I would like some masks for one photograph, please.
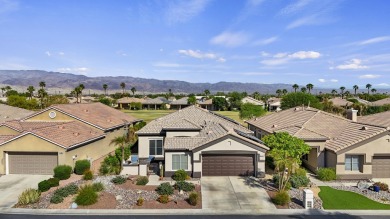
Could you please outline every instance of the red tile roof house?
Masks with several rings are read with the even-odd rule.
[[[93,170],[97,171],[103,158],[110,153],[115,150],[115,146],[109,144],[113,138],[126,134],[129,126],[140,120],[100,103],[89,103],[87,104],[71,104],[55,105],[18,120],[6,121],[0,124],[0,174],[53,174],[53,168],[58,165],[65,164],[74,166],[75,161],[82,159],[87,159],[91,161]]]
[[[263,176],[265,168],[265,154],[268,149],[262,142],[254,137],[252,132],[235,121],[196,106],[189,106],[153,121],[137,132],[139,140],[138,144],[139,162],[139,175],[146,175],[151,172],[157,174],[160,161],[164,166],[164,175],[168,177],[173,175],[176,170],[183,169],[192,177],[197,178],[204,176],[229,176],[246,175]]]
[[[263,136],[279,132],[287,132],[292,135],[302,139],[312,148],[309,154],[303,157],[303,162],[306,167],[315,172],[319,167],[328,167],[335,168],[337,174],[340,179],[359,179],[382,178],[390,178],[390,112],[383,113],[357,118],[357,110],[351,110],[347,111],[347,118],[341,117],[315,109],[303,107],[297,107],[247,121],[249,129],[253,131],[258,138],[262,138]]]

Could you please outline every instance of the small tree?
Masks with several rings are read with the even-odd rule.
[[[223,110],[227,108],[227,102],[225,98],[221,97],[214,97],[212,100],[213,105],[215,106],[216,110]]]
[[[286,132],[282,132],[271,135],[267,135],[262,139],[265,144],[270,148],[269,155],[274,159],[275,169],[279,177],[279,191],[285,190],[287,184],[292,174],[298,169],[301,164],[301,157],[306,154],[310,153],[310,146],[306,144],[303,140],[296,137],[290,135]]]
[[[27,89],[28,93],[30,97],[31,100],[33,96],[33,93],[35,90],[34,86],[29,86]]]
[[[122,159],[120,163],[120,168],[122,171],[123,165],[123,163],[125,155],[124,150],[125,150],[125,146],[128,142],[128,140],[126,136],[124,135],[122,136],[120,136],[115,138],[111,140],[110,144],[114,144],[115,146],[119,146],[121,149],[122,155]]]
[[[196,104],[196,97],[194,95],[190,95],[192,96],[189,96],[187,102],[189,103],[187,104],[194,105]]]
[[[134,98],[134,96],[136,91],[137,91],[135,87],[133,87],[132,86],[131,91],[133,95]]]
[[[264,115],[266,113],[265,109],[261,106],[252,104],[253,103],[244,103],[246,104],[242,104],[241,107],[239,114],[240,118],[243,119],[250,119]]]
[[[309,106],[314,108],[321,109],[322,109],[322,105],[317,97],[308,93],[298,92],[296,93],[290,93],[283,96],[282,99],[281,105],[282,109],[286,109],[304,105],[306,106],[311,105]]]

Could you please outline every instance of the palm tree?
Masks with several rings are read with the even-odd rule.
[[[46,93],[45,89],[42,88],[38,90],[38,96],[40,99],[41,110],[42,108],[43,110],[44,104],[44,99],[47,95],[47,91]]]
[[[288,93],[287,89],[283,89],[282,92],[283,95],[286,95]]]
[[[259,100],[261,99],[261,97],[260,93],[256,91],[256,92],[253,93],[252,96],[254,99]]]
[[[368,96],[370,94],[370,90],[372,86],[371,84],[367,84],[366,87],[368,90]]]
[[[79,95],[80,95],[82,91],[80,86],[77,86],[72,92],[76,97],[76,103],[79,103]],[[80,101],[81,103],[81,100]]]
[[[40,81],[42,82],[39,82],[39,88],[40,86],[42,90],[43,89],[46,87],[46,83],[44,81]]]
[[[124,152],[125,146],[128,142],[128,140],[126,136],[124,134],[123,136],[119,136],[111,140],[110,145],[112,145],[112,144],[116,146],[119,146],[121,149],[122,155],[122,159],[120,163],[120,167],[121,171],[123,167],[124,156]]]
[[[282,90],[281,89],[277,89],[276,92],[277,96],[280,97],[282,92]]]
[[[302,87],[301,90],[302,93],[306,93],[307,89],[306,87]]]
[[[82,84],[78,84],[80,85],[78,86],[80,90],[80,94],[79,92],[80,98],[80,104],[82,101],[82,93],[85,88],[86,87]]]
[[[136,89],[137,88],[133,87],[131,89],[132,94],[133,92],[133,98],[136,91]]]
[[[204,93],[207,98],[210,94],[210,91],[207,89],[203,91],[205,92]]]
[[[295,93],[299,87],[299,85],[295,84],[292,86],[294,90]]]
[[[306,85],[306,87],[309,93],[311,93],[311,91],[314,87],[314,85],[310,83]]]
[[[371,90],[371,91],[373,94],[377,92],[378,91],[374,88],[372,89]]]
[[[122,89],[122,94],[125,94],[125,89],[126,85],[123,81],[122,83],[121,81],[120,86]]]
[[[32,99],[33,93],[35,90],[34,86],[29,86],[27,89],[28,92],[30,96],[30,99]]]
[[[355,96],[357,95],[357,90],[359,89],[358,85],[354,85],[353,87]]]
[[[342,99],[343,99],[344,95],[344,90],[347,89],[343,86],[341,87],[340,87]]]
[[[6,86],[5,88],[6,92],[7,92],[13,89],[9,86]]]
[[[338,93],[334,88],[331,92],[333,96],[334,96]]]
[[[350,97],[350,91],[347,90],[344,94],[346,97],[347,99],[349,95]]]
[[[107,84],[103,84],[103,87],[105,95],[107,96],[107,92],[108,86]]]

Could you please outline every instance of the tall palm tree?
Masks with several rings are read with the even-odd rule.
[[[104,90],[105,96],[107,96],[107,92],[108,86],[107,84],[103,84],[103,88]]]
[[[122,94],[125,94],[125,91],[126,85],[123,81],[122,83],[121,81],[120,86],[122,89]]]
[[[357,95],[357,90],[359,89],[358,85],[354,85],[353,87],[355,96]]]
[[[131,91],[133,95],[133,98],[136,91],[136,89],[137,88],[133,87],[132,86]]]
[[[72,91],[73,93],[76,97],[76,103],[79,103],[79,95],[80,95],[82,91],[80,86],[78,86]]]
[[[277,89],[276,92],[277,96],[280,97],[282,93],[282,90],[281,89]]]
[[[333,96],[336,96],[337,92],[338,93],[334,88],[331,92]]]
[[[44,99],[47,95],[47,93],[44,88],[42,88],[38,90],[38,96],[40,99],[40,101],[41,109],[45,108],[44,107]]]
[[[306,85],[306,87],[309,93],[311,93],[311,91],[314,87],[314,85],[310,83]]]
[[[366,88],[368,89],[368,94],[370,94],[370,90],[372,86],[371,84],[366,84]]]
[[[44,81],[40,81],[42,82],[39,82],[39,86],[42,90],[43,89],[46,87],[46,83]]]
[[[343,99],[344,95],[344,90],[347,89],[343,86],[341,87],[340,87],[342,99]]]
[[[254,99],[259,100],[261,99],[261,97],[260,93],[256,91],[256,92],[253,93],[252,96]]]
[[[373,94],[377,92],[378,91],[374,88],[372,89],[371,90],[371,91]]]
[[[294,90],[295,93],[299,87],[299,85],[297,84],[296,84],[292,85],[292,86]]]
[[[283,89],[282,92],[283,95],[286,95],[288,93],[287,89]]]
[[[85,88],[86,87],[82,84],[78,84],[80,85],[78,86],[80,90],[79,97],[80,95],[80,104],[82,101],[82,93]]]
[[[306,93],[307,89],[306,87],[302,87],[301,90],[302,93]]]
[[[122,155],[122,159],[120,163],[120,167],[121,171],[123,168],[124,156],[124,152],[125,146],[128,142],[128,140],[126,136],[124,134],[123,136],[119,136],[111,140],[110,145],[112,145],[112,144],[116,146],[119,146],[121,149]]]
[[[210,91],[207,89],[203,91],[205,92],[204,93],[207,98],[210,94]]]
[[[27,89],[28,92],[30,96],[30,101],[32,99],[33,93],[35,90],[34,86],[29,86]]]

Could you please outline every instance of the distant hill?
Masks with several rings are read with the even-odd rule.
[[[82,75],[77,75],[68,73],[50,72],[39,70],[0,70],[0,84],[12,86],[24,90],[27,86],[32,85],[37,87],[40,81],[46,81],[46,87],[53,91],[58,89],[65,90],[62,92],[66,92],[81,83],[85,85],[86,89],[94,91],[102,91],[102,85],[107,84],[111,92],[114,90],[121,90],[120,85],[121,82],[125,82],[127,91],[132,87],[135,87],[138,92],[152,93],[167,92],[169,88],[175,93],[198,93],[202,92],[206,89],[208,89],[213,93],[220,91],[227,92],[236,91],[252,93],[256,91],[263,93],[270,93],[274,94],[277,89],[284,89],[291,90],[291,85],[287,84],[267,84],[249,83],[229,82],[207,83],[193,83],[175,80],[161,80],[141,78],[126,76],[110,77],[112,76],[96,77],[90,77]]]

